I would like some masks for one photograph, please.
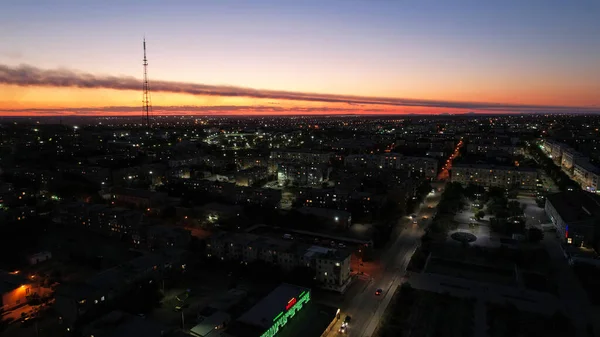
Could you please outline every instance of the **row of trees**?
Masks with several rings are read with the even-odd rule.
[[[441,197],[441,199],[437,207],[438,211],[429,228],[432,233],[445,233],[450,230],[457,228],[458,224],[453,218],[465,205],[463,200],[464,192],[464,188],[458,183],[448,183]]]

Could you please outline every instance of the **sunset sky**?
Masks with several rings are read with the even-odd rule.
[[[147,38],[150,82],[154,114],[205,114],[424,113],[507,112],[600,112],[600,0],[441,0],[437,1],[371,0],[238,0],[154,1],[150,0],[54,1],[8,0],[0,6],[0,115],[125,115],[141,113],[142,39]]]

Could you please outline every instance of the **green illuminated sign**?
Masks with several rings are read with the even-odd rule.
[[[261,337],[272,337],[276,335],[280,328],[284,326],[287,322],[290,319],[294,316],[296,312],[300,310],[304,304],[309,302],[310,298],[310,292],[306,291],[303,291],[298,298],[295,304],[285,312],[280,313],[273,319],[274,323],[268,330],[261,335]]]

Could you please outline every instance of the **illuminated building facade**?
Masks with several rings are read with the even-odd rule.
[[[534,190],[536,187],[537,175],[537,171],[533,169],[517,167],[505,167],[481,164],[476,165],[458,164],[452,167],[452,174],[451,178],[452,182],[457,182],[463,185],[473,184],[488,187],[515,188],[526,190]]]
[[[17,272],[10,273],[4,272],[0,272],[0,311],[6,311],[23,304],[27,303],[27,297],[31,296],[35,292],[30,283]]]

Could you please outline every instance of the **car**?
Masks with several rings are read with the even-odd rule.
[[[375,293],[377,296],[381,295],[383,291],[382,289],[377,289]]]
[[[25,317],[20,320],[21,324],[21,327],[27,327],[31,325],[33,321],[33,317],[29,316]]]
[[[351,316],[346,316],[344,321],[343,324],[344,325],[348,326],[347,325],[351,322]]]
[[[346,326],[342,325],[339,329],[339,333],[346,333]]]

